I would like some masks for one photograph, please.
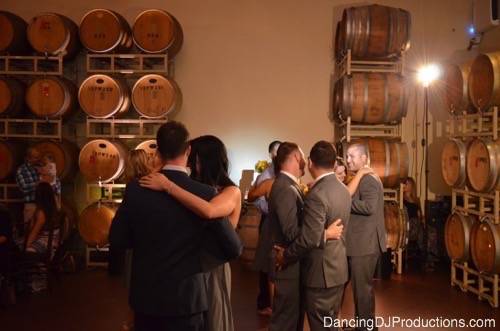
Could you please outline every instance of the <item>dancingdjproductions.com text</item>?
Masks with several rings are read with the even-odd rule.
[[[452,318],[437,317],[431,318],[424,318],[420,317],[414,318],[404,318],[397,316],[393,316],[389,317],[376,317],[374,320],[370,319],[336,319],[329,317],[324,317],[323,320],[324,327],[338,327],[361,328],[365,328],[372,331],[375,327],[380,328],[408,328],[412,329],[423,328],[427,329],[430,328],[496,328],[496,323],[495,319],[474,319]]]

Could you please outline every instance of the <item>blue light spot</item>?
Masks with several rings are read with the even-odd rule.
[[[475,35],[475,29],[473,25],[471,25],[470,27],[469,25],[468,32],[470,35]]]

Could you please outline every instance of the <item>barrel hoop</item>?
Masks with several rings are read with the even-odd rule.
[[[371,12],[369,9],[368,11],[366,23],[366,29],[365,40],[363,44],[363,56],[366,56],[368,52],[369,40],[370,40],[371,24]]]
[[[385,165],[384,176],[387,180],[388,176],[389,178],[390,172],[391,158],[389,142],[388,141],[384,141],[385,157]]]
[[[362,121],[363,123],[367,121],[366,120],[368,113],[368,103],[369,99],[368,88],[368,73],[364,73],[363,76],[364,87],[363,94],[363,112]]]
[[[388,14],[389,20],[389,33],[387,42],[386,47],[386,52],[388,55],[392,48],[392,40],[394,36],[394,20],[393,16],[395,11],[391,8],[387,7],[386,10],[388,11],[389,15]]]
[[[391,100],[389,96],[388,81],[388,76],[386,75],[384,75],[384,112],[383,121],[386,122],[388,121],[390,108],[390,102]]]

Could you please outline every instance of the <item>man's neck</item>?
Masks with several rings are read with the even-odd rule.
[[[183,158],[179,158],[175,159],[169,160],[164,161],[163,166],[171,165],[172,166],[187,167],[187,163],[185,159]]]
[[[315,180],[324,175],[330,173],[334,172],[334,170],[332,169],[315,169],[314,174],[314,175],[313,179]]]

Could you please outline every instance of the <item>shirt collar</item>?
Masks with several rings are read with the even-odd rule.
[[[186,167],[174,165],[166,165],[161,169],[165,170],[169,170],[183,172],[187,174],[188,174],[188,171]]]
[[[282,170],[281,173],[282,173],[290,178],[297,184],[299,184],[298,178],[291,174],[287,172]]]
[[[332,172],[328,172],[328,173],[323,174],[316,178],[313,183],[311,187],[315,187],[313,186],[316,185],[321,179],[325,177],[333,174],[333,175],[336,173]]]

